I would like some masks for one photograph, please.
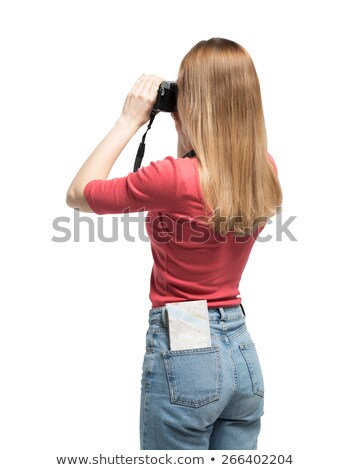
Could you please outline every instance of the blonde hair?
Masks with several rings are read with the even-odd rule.
[[[204,202],[209,213],[208,223],[223,235],[232,230],[238,236],[250,235],[259,225],[277,212],[282,202],[282,190],[274,168],[268,158],[266,130],[259,81],[252,59],[246,50],[238,44],[227,39],[213,38],[206,41],[201,41],[188,52],[181,63],[178,76],[178,92],[177,107],[182,124],[197,155],[199,164],[200,178]]]

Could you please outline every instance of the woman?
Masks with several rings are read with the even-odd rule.
[[[99,214],[148,211],[146,227],[150,238],[154,263],[151,275],[149,321],[141,382],[140,449],[256,449],[263,409],[264,383],[257,353],[245,323],[245,315],[239,294],[239,282],[256,237],[264,227],[267,219],[275,214],[283,199],[273,159],[267,152],[267,142],[259,82],[252,60],[244,47],[228,39],[214,38],[197,43],[183,59],[179,70],[177,112],[172,114],[178,134],[178,158],[168,156],[121,178],[107,179],[114,162],[130,139],[149,118],[162,79],[156,76],[141,76],[127,96],[120,118],[78,172],[67,193],[67,202],[70,207]],[[207,300],[212,347],[175,351],[170,350],[165,303]]]

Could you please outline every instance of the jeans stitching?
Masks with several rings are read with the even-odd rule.
[[[230,359],[233,367],[234,384],[234,388],[232,396],[230,402],[229,400],[229,404],[236,396],[238,392],[239,386],[239,380],[237,371],[237,367],[236,363],[234,359],[233,348],[231,347],[231,343],[229,340],[228,344],[229,352]]]
[[[226,335],[231,340],[233,340],[237,338],[241,335],[247,331],[247,329],[246,324],[243,324],[242,326],[237,329],[234,333]]]
[[[153,370],[154,364],[154,354],[152,354],[154,350],[153,346],[149,347],[150,352],[146,352],[147,355],[150,354],[150,362],[148,370],[146,372],[144,392],[143,403],[143,409],[141,410],[143,419],[143,427],[142,444],[141,448],[145,448],[146,444],[146,436],[149,434],[146,430],[148,421],[147,416],[148,405],[147,398],[148,400],[151,384],[151,375]],[[150,337],[153,338],[153,335]]]
[[[254,343],[249,343],[249,348],[242,347],[245,346],[240,344],[239,349],[247,365],[248,370],[252,385],[253,394],[259,396],[264,397],[264,390],[262,381],[259,385],[258,375],[252,360],[249,354],[249,350],[254,349],[256,356],[257,354],[256,349]]]

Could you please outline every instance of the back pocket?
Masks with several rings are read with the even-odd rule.
[[[220,395],[222,375],[218,345],[213,347],[183,350],[169,350],[161,352],[165,367],[169,388],[171,402],[177,404],[196,408],[204,405],[219,399]]]
[[[239,348],[244,358],[248,368],[252,384],[253,393],[262,397],[264,397],[264,386],[263,377],[258,356],[257,353],[256,348],[254,343],[249,343],[247,344],[240,344]]]

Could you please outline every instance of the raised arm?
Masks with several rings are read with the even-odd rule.
[[[89,181],[96,179],[107,179],[115,161],[131,138],[138,130],[143,125],[148,121],[153,106],[156,100],[158,88],[163,79],[154,75],[147,75],[143,74],[137,81],[128,94],[125,101],[121,115],[110,131],[99,144],[81,167],[67,190],[66,202],[70,207],[79,209],[84,212],[92,212],[92,211],[84,196],[84,188]]]

